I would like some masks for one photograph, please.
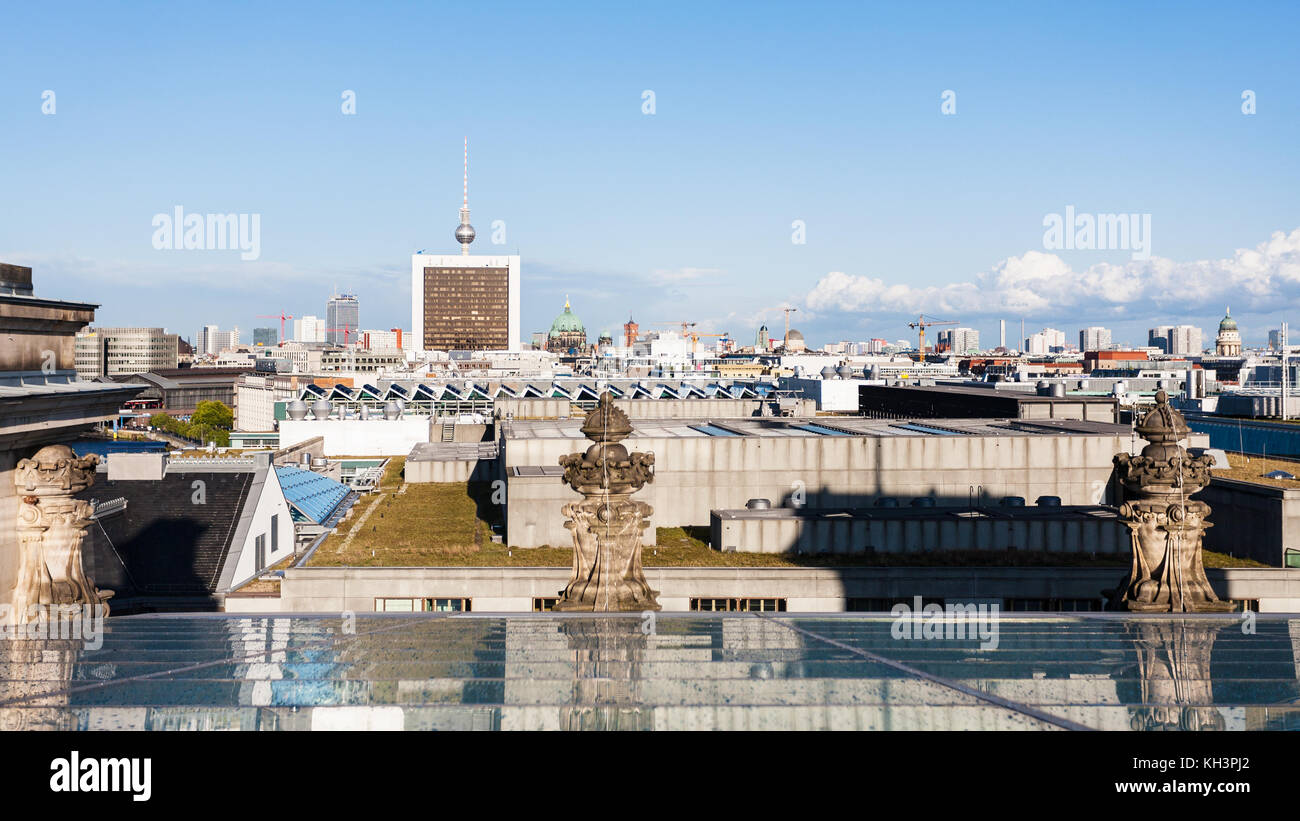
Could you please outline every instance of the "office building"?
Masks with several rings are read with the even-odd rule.
[[[1063,352],[1065,344],[1065,336],[1064,332],[1056,329],[1046,328],[1039,332],[1031,335],[1025,341],[1025,352],[1031,355],[1043,355]]]
[[[75,362],[78,378],[89,379],[104,376],[112,377],[120,375],[142,373],[157,369],[177,368],[179,363],[179,340],[177,334],[168,334],[164,328],[97,328],[90,326],[77,333],[75,339]]]
[[[295,342],[314,343],[325,343],[327,322],[318,317],[307,315],[293,321],[293,337]]]
[[[279,342],[277,328],[255,328],[253,332],[253,342],[254,346],[258,346],[273,347]]]
[[[239,343],[240,331],[237,326],[229,331],[221,331],[217,325],[206,325],[200,330],[195,347],[197,355],[217,355],[222,351],[236,347]]]
[[[328,300],[325,334],[327,343],[338,345],[352,344],[356,342],[359,328],[359,301],[355,295],[347,294],[336,294]]]
[[[1179,325],[1170,329],[1168,333],[1168,344],[1166,349],[1167,353],[1174,355],[1198,355],[1203,352],[1202,337],[1202,331],[1199,327],[1188,325]]]
[[[1094,326],[1083,329],[1079,333],[1079,347],[1081,351],[1098,351],[1110,348],[1112,336],[1110,329]]]
[[[403,349],[404,336],[401,329],[382,330],[376,329],[374,330],[366,330],[359,332],[357,340],[359,347],[368,351],[399,351]]]
[[[941,348],[955,354],[965,354],[980,351],[979,331],[966,327],[951,329],[945,329],[939,332],[938,341]]]

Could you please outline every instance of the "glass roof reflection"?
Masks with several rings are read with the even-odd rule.
[[[353,620],[314,616],[158,615],[109,618],[100,647],[66,639],[0,641],[0,729],[856,729],[1239,730],[1300,728],[1300,619],[1259,616],[1249,630],[1238,616],[1164,617],[1002,615],[994,647],[979,638],[897,638],[892,618],[859,614],[721,614],[591,615],[365,614]]]

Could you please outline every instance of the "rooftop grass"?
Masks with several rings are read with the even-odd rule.
[[[1274,457],[1248,456],[1230,451],[1227,455],[1231,468],[1225,469],[1214,469],[1211,474],[1216,478],[1224,478],[1284,488],[1300,489],[1300,479],[1295,480],[1266,478],[1264,474],[1278,470],[1285,471],[1300,478],[1300,461],[1284,459]]]
[[[538,566],[569,567],[572,563],[572,547],[513,548],[492,542],[493,531],[502,532],[501,508],[491,502],[491,487],[488,483],[450,484],[411,484],[398,494],[403,460],[393,459],[381,485],[384,494],[362,497],[350,518],[316,550],[307,566],[418,567],[447,566],[515,567]],[[647,567],[911,567],[1128,567],[1128,556],[1011,551],[953,551],[899,554],[823,555],[724,553],[709,548],[707,527],[658,527],[656,544],[643,549],[643,564]],[[1260,563],[1205,551],[1206,567],[1265,567]],[[356,535],[346,549],[343,544],[356,527]]]

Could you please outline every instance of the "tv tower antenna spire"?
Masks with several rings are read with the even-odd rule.
[[[462,247],[462,255],[468,256],[469,252],[469,246],[475,238],[475,231],[470,222],[470,211],[468,205],[468,141],[466,136],[464,147],[464,166],[463,203],[460,213],[460,224],[455,233],[456,238]]]

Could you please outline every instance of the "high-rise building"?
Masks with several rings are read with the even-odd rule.
[[[1270,349],[1275,350],[1280,349],[1282,342],[1280,329],[1273,329],[1268,332],[1268,345]]]
[[[1025,352],[1032,355],[1042,355],[1063,352],[1065,344],[1065,332],[1055,329],[1046,328],[1041,331],[1031,335],[1024,340]]]
[[[1202,331],[1199,327],[1188,325],[1180,325],[1167,328],[1166,337],[1166,343],[1162,349],[1167,353],[1173,355],[1198,355],[1203,352],[1202,337]]]
[[[999,347],[1005,349],[1006,347],[1006,327],[1004,319],[999,319]]]
[[[277,328],[254,328],[253,333],[253,345],[258,346],[273,347],[279,342]]]
[[[1174,326],[1163,325],[1148,330],[1148,347],[1158,348],[1165,353],[1170,353],[1169,342],[1169,335]]]
[[[89,326],[75,336],[75,366],[79,377],[87,379],[103,376],[113,377],[118,375],[144,373],[155,370],[176,368],[179,363],[179,340],[177,334],[168,334],[164,328],[98,328]]]
[[[362,349],[370,351],[395,351],[402,350],[403,334],[401,329],[392,329],[386,330],[377,329],[360,331],[354,339]]]
[[[296,342],[321,343],[326,342],[326,322],[320,318],[310,315],[293,320],[293,337]]]
[[[1107,349],[1111,345],[1112,335],[1111,330],[1103,327],[1093,326],[1084,329],[1079,332],[1079,347],[1081,351],[1098,351]]]
[[[957,328],[940,330],[938,337],[938,344],[952,354],[965,354],[980,351],[978,331],[965,327]]]
[[[356,342],[359,328],[359,302],[356,296],[351,294],[335,294],[327,301],[326,322],[326,341],[331,344],[342,345]]]
[[[239,344],[240,330],[236,325],[231,331],[221,331],[217,325],[204,325],[198,334],[195,346],[195,354],[200,355],[216,355],[222,351],[235,347]]]
[[[469,248],[476,234],[469,220],[468,195],[468,157],[466,140],[463,206],[460,211],[460,223],[453,234],[462,247],[460,255],[413,254],[412,259],[412,331],[421,350],[520,350],[520,257],[516,255],[486,256],[470,255]]]

